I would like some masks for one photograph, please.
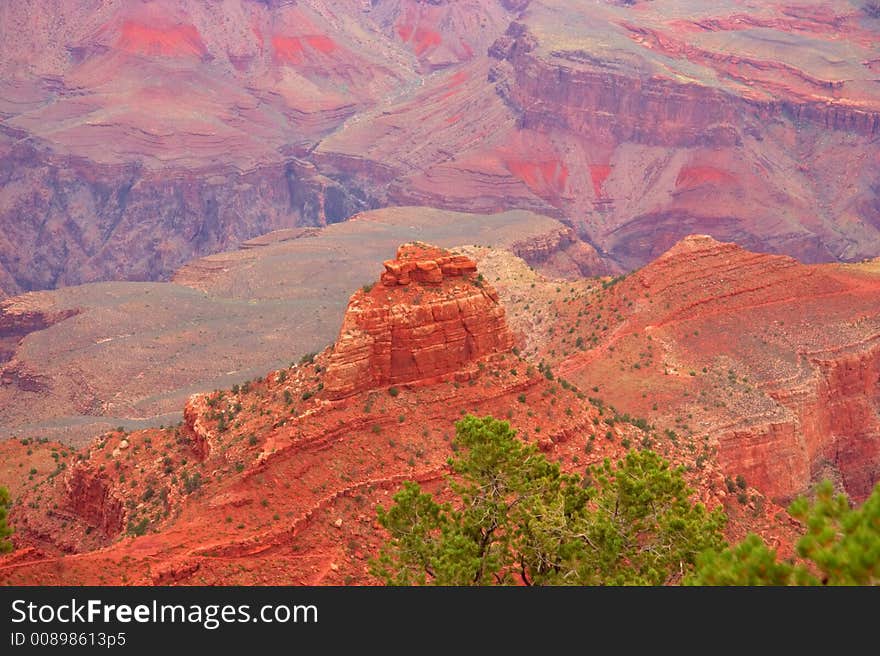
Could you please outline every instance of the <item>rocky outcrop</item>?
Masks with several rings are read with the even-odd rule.
[[[500,306],[496,292],[476,274],[476,264],[467,258],[422,244],[409,244],[400,247],[396,259],[387,261],[379,284],[359,290],[351,298],[338,339],[331,353],[324,384],[324,392],[332,399],[342,398],[366,389],[417,381],[432,381],[453,374],[466,364],[489,354],[509,350],[513,345],[513,338],[506,326],[504,309]]]
[[[203,461],[210,455],[211,451],[212,434],[203,421],[203,416],[208,410],[204,395],[193,395],[186,403],[184,410],[183,434],[188,438],[190,446],[198,459]]]
[[[579,239],[571,228],[561,226],[555,230],[513,243],[510,248],[511,252],[520,257],[533,267],[541,266],[543,270],[553,275],[575,278],[585,276],[606,275],[617,271],[609,262],[603,259],[593,246]]]
[[[438,249],[417,244],[409,244],[401,247],[398,251],[396,260],[384,261],[385,271],[381,276],[381,283],[386,287],[405,286],[415,283],[434,286],[441,285],[445,278],[462,277],[476,273],[476,263],[463,255],[445,255]]]
[[[96,470],[88,465],[79,465],[72,469],[66,484],[67,510],[90,526],[97,528],[107,537],[114,537],[121,533],[125,524],[126,512],[122,499],[114,493],[112,484],[105,473]]]

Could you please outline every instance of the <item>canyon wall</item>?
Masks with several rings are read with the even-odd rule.
[[[7,6],[0,25],[0,179],[6,192],[0,204],[0,295],[98,280],[164,280],[186,260],[232,247],[269,230],[334,223],[368,208],[415,204],[490,213],[517,207],[560,218],[597,252],[590,273],[636,269],[691,232],[707,233],[763,251],[790,254],[806,261],[857,260],[876,254],[880,231],[877,219],[880,109],[876,78],[879,21],[852,5],[764,5],[746,8],[700,2],[683,17],[673,3],[445,2],[383,0],[368,4],[316,0],[294,3],[229,2],[208,11],[197,2],[97,3],[89,13],[61,7],[50,16],[33,0]],[[572,271],[594,257],[585,252]]]
[[[647,266],[596,291],[575,317],[563,302],[555,324],[572,326],[562,339],[543,348],[565,353],[565,339],[581,339],[581,349],[564,357],[555,371],[583,387],[595,386],[618,411],[645,418],[677,439],[683,437],[716,459],[730,480],[742,475],[747,483],[780,503],[809,492],[815,482],[828,477],[854,500],[864,500],[880,477],[880,277],[876,263],[804,265],[789,257],[751,252],[731,243],[721,243],[706,235],[690,235]]]
[[[814,375],[799,385],[789,388],[773,386],[767,393],[787,410],[790,418],[765,422],[748,418],[744,427],[719,434],[719,460],[728,471],[741,473],[752,484],[773,498],[787,500],[807,491],[811,483],[822,478],[830,478],[855,501],[864,501],[880,478],[880,344],[880,337],[860,349],[847,349],[843,352],[811,355],[807,360],[814,370]]]
[[[151,171],[137,165],[103,165],[77,158],[57,157],[35,146],[0,142],[0,179],[4,185],[5,201],[0,207],[0,267],[5,273],[7,294],[103,280],[163,280],[192,258],[232,248],[248,239],[281,228],[322,225],[337,222],[373,205],[368,198],[351,194],[343,182],[327,181],[306,165],[291,161],[284,164],[261,166],[244,172],[222,165],[213,170]]]

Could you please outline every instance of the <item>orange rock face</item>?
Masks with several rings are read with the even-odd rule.
[[[468,258],[421,244],[410,244],[399,247],[396,260],[386,261],[380,285],[358,291],[351,298],[339,337],[331,355],[324,388],[332,399],[342,398],[363,390],[392,384],[439,379],[454,373],[468,362],[492,353],[507,351],[513,346],[513,337],[507,328],[497,294],[476,275],[476,264]]]
[[[78,466],[73,469],[67,483],[67,498],[69,502],[69,511],[75,514],[90,525],[99,528],[105,536],[115,537],[123,528],[126,514],[122,499],[114,493],[112,484],[107,476],[89,466]]]

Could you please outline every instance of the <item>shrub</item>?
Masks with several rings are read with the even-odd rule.
[[[700,504],[694,504],[681,472],[652,452],[632,452],[614,465],[609,460],[588,470],[586,478],[561,472],[558,464],[548,461],[534,445],[524,444],[506,422],[469,416],[457,423],[455,443],[463,452],[449,463],[454,474],[449,486],[457,502],[441,503],[414,482],[407,482],[394,497],[394,506],[377,509],[379,523],[390,536],[370,565],[371,573],[392,585],[434,584],[445,585],[522,584],[531,585],[660,585],[689,572],[699,552],[724,546],[721,530],[726,519],[720,511],[709,512]]]
[[[880,540],[880,483],[861,507],[853,508],[845,495],[835,494],[832,483],[824,480],[817,488],[815,501],[811,503],[803,498],[795,499],[788,511],[806,527],[806,533],[796,544],[797,555],[807,564],[779,560],[776,551],[769,548],[758,535],[750,534],[740,543],[719,553],[709,551],[700,556],[695,574],[686,579],[686,583],[696,585],[854,585],[867,586],[880,584],[879,564]]]
[[[127,531],[129,535],[136,536],[143,536],[146,532],[149,526],[149,522],[148,518],[142,518],[136,525],[133,521],[129,521]]]
[[[202,484],[202,480],[200,472],[195,472],[191,475],[187,473],[183,473],[184,488],[186,493],[191,494],[200,488]]]

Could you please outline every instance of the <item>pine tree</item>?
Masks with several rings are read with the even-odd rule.
[[[507,422],[467,416],[456,424],[455,446],[464,455],[450,462],[453,473],[449,483],[455,501],[441,504],[413,482],[406,482],[389,509],[378,508],[378,521],[391,535],[378,557],[371,561],[371,571],[389,584],[489,585],[496,584],[556,585],[567,584],[659,584],[673,580],[690,570],[700,551],[724,547],[721,532],[726,518],[719,510],[709,514],[702,505],[690,503],[691,490],[686,486],[681,472],[650,451],[632,452],[614,466],[609,460],[589,470],[587,479],[564,473],[533,446],[520,441]]]
[[[790,505],[789,512],[804,524],[807,533],[797,542],[796,552],[807,564],[779,560],[775,551],[769,549],[760,537],[751,534],[741,543],[720,553],[705,553],[699,560],[696,572],[687,582],[693,585],[878,585],[880,578],[880,483],[860,508],[852,508],[845,494],[834,494],[832,483],[825,481],[817,487],[815,500],[812,504],[802,497]]]

